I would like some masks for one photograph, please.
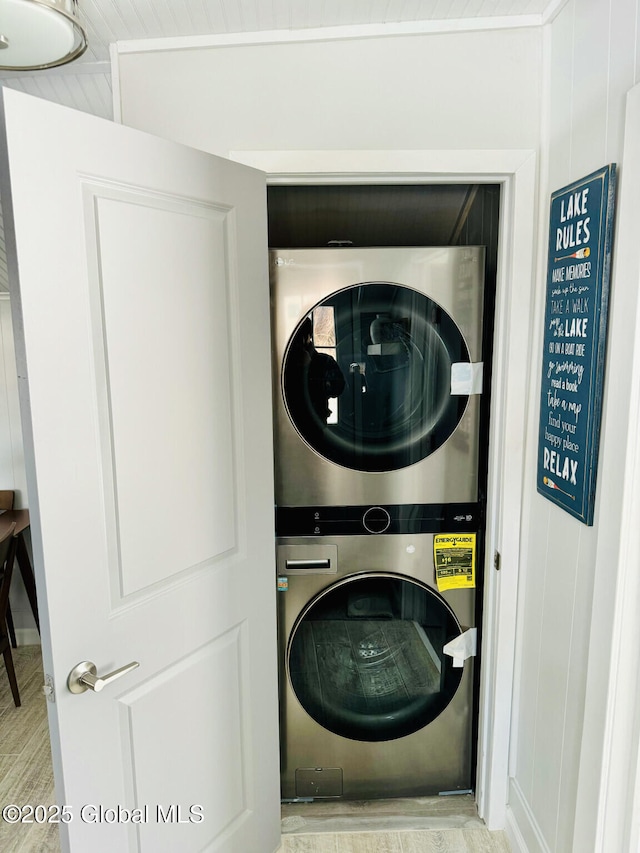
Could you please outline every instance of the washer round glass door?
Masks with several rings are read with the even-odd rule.
[[[426,726],[442,713],[452,699],[462,679],[463,668],[454,668],[452,658],[443,653],[444,645],[461,634],[461,628],[453,612],[442,596],[422,583],[398,574],[377,572],[352,575],[323,590],[304,609],[293,628],[287,649],[287,666],[290,683],[301,705],[316,722],[335,734],[359,741],[387,741],[408,735]]]
[[[468,396],[451,396],[451,366],[457,362],[470,362],[468,349],[459,328],[443,308],[425,295],[409,287],[387,282],[365,282],[336,292],[318,304],[296,327],[283,358],[282,383],[286,408],[298,433],[320,455],[346,468],[363,471],[392,471],[414,464],[437,450],[453,434],[465,411]]]

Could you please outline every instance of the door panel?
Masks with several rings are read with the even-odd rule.
[[[120,699],[125,739],[128,749],[127,783],[139,803],[163,804],[162,811],[157,808],[149,810],[149,821],[140,827],[140,849],[151,853],[172,852],[183,849],[186,824],[193,850],[206,849],[212,837],[219,837],[224,831],[233,832],[249,817],[250,806],[247,796],[251,781],[247,732],[243,725],[248,709],[243,698],[250,687],[242,660],[242,646],[248,639],[242,627],[232,629]],[[211,723],[194,738],[187,727],[179,737],[166,737],[166,733],[175,730],[173,695],[189,696],[189,705],[206,710]],[[197,722],[197,716],[188,710],[181,717],[182,723]],[[220,774],[220,768],[233,766],[234,773]],[[207,802],[207,810],[197,808],[203,800]]]
[[[232,438],[239,425],[233,423],[230,367],[240,356],[228,349],[239,344],[237,335],[230,337],[229,288],[238,288],[225,274],[235,247],[228,244],[228,210],[123,190],[104,198],[105,187],[84,184],[89,257],[94,261],[90,282],[98,387],[102,390],[101,451],[109,477],[105,497],[111,518],[112,586],[118,598],[125,597],[234,550],[237,545],[237,469]],[[171,505],[175,527],[190,529],[187,539],[158,537],[157,520]],[[184,246],[189,248],[193,261],[187,266],[178,262]],[[192,417],[195,400],[199,408],[197,418]],[[168,493],[183,498],[168,501]]]
[[[37,585],[41,610],[44,669],[54,677],[56,701],[49,706],[58,801],[69,806],[72,820],[62,826],[63,848],[73,851],[271,851],[279,845],[279,803],[271,420],[265,185],[262,173],[8,90],[4,92],[6,155],[2,201],[13,274],[15,320]],[[141,666],[97,693],[72,694],[65,683],[71,669],[81,660],[93,661],[101,675],[136,660]],[[141,822],[128,821],[126,809],[140,809]],[[104,818],[105,810],[115,810],[116,820]]]

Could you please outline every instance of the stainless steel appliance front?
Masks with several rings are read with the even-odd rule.
[[[452,590],[439,594],[433,582],[433,535],[384,537],[360,536],[282,539],[278,543],[282,782],[282,798],[321,797],[369,798],[425,795],[472,789],[472,731],[473,657],[457,669],[442,647],[474,624],[474,589]]]
[[[476,375],[475,365],[481,360],[484,249],[475,247],[423,248],[276,250],[270,251],[275,359],[276,504],[287,507],[447,504],[477,501],[479,389],[466,380],[456,387],[455,371]]]

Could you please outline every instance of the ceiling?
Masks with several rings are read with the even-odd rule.
[[[25,72],[0,72],[0,84],[67,106],[108,119],[113,117],[112,92],[109,47],[114,42],[173,37],[231,35],[241,33],[335,28],[332,34],[348,33],[376,34],[401,28],[403,32],[515,26],[539,26],[551,19],[567,0],[326,0],[314,4],[304,0],[146,0],[78,0],[79,15],[87,31],[89,46],[84,55],[69,65],[47,71]],[[0,209],[0,291],[8,289],[2,213]],[[456,209],[450,213],[453,222],[460,211]]]

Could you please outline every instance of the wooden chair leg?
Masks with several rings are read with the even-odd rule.
[[[6,619],[8,632],[12,648],[17,648],[17,643],[14,624],[12,616],[11,608],[9,602],[7,605],[7,610]]]
[[[16,707],[20,707],[21,704],[16,676],[12,657],[11,648],[8,642],[3,652],[4,660],[14,702]]]

